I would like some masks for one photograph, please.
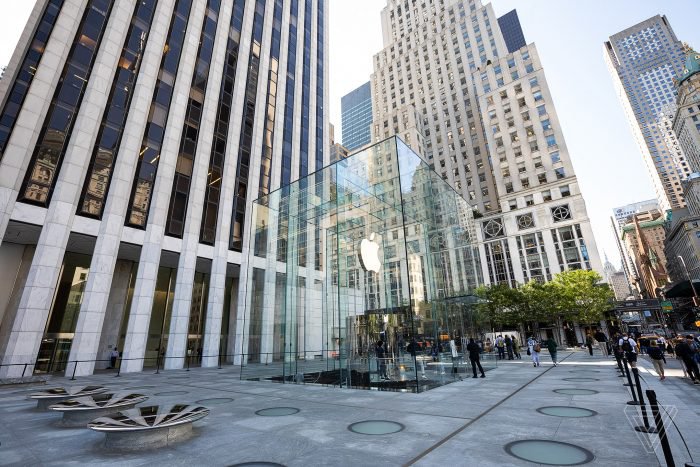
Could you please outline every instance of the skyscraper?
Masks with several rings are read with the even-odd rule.
[[[341,98],[341,123],[343,145],[349,152],[371,143],[372,108],[371,89],[369,81]]]
[[[232,354],[239,273],[249,245],[251,201],[325,165],[328,157],[327,84],[328,13],[325,0],[38,0],[0,85],[0,263],[0,353],[3,364],[28,363],[30,370],[56,371],[70,362],[66,371],[91,374],[98,360],[116,345],[124,354],[123,371],[137,371],[164,358],[166,368],[182,367],[186,357],[196,356],[204,366],[217,365],[218,354]],[[22,367],[0,368],[0,376],[16,374]]]
[[[517,12],[518,11],[514,9],[498,18],[498,23],[502,33],[509,53],[513,53],[526,45],[526,41],[524,35]]]
[[[685,206],[681,182],[691,173],[681,149],[674,141],[675,136],[667,132],[669,108],[664,106],[675,104],[674,78],[681,75],[685,56],[681,42],[676,37],[666,17],[657,15],[611,36],[604,46],[604,56],[618,94],[652,180],[659,203],[662,210],[681,208]]]
[[[478,218],[483,273],[487,282],[514,285],[534,279],[549,280],[555,273],[570,269],[594,269],[602,273],[602,267],[585,206],[536,48],[533,43],[510,53],[491,4],[483,5],[477,0],[448,0],[431,4],[405,3],[389,0],[382,12],[384,49],[375,55],[372,85],[374,115],[373,136],[377,141],[396,133],[425,159],[474,206]]]

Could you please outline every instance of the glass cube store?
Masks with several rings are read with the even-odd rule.
[[[470,368],[464,352],[469,337],[476,337],[473,290],[481,283],[479,260],[472,209],[465,200],[400,139],[391,138],[367,148],[255,201],[247,270],[242,271],[242,284],[248,284],[237,322],[243,379],[395,390],[421,391],[453,381]],[[375,350],[381,340],[384,352]]]

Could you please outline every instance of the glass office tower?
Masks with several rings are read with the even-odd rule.
[[[236,331],[240,334],[243,379],[264,379],[282,382],[317,383],[351,387],[420,391],[453,381],[465,367],[463,357],[467,339],[476,335],[477,320],[473,309],[475,288],[481,281],[472,208],[414,152],[394,136],[258,199],[253,205],[253,221],[245,283],[248,287]]]

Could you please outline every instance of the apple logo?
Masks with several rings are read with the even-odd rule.
[[[378,254],[379,246],[374,240],[375,234],[371,232],[369,239],[363,239],[360,244],[360,259],[363,266],[366,271],[371,271],[378,273],[381,266],[381,262]]]

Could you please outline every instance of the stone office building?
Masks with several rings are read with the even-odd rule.
[[[233,353],[240,266],[247,254],[252,200],[328,164],[327,99],[328,1],[318,0],[38,0],[0,85],[0,377],[18,375],[27,362],[31,371],[66,371],[80,375],[106,365],[110,349],[123,351],[122,371],[139,371],[165,357],[165,368],[181,368],[188,357],[210,367]]]
[[[511,52],[491,3],[483,5],[479,0],[451,0],[428,2],[388,0],[382,14],[384,49],[375,55],[372,79],[373,111],[373,138],[377,141],[397,133],[476,209],[482,272],[486,283],[502,283],[513,287],[531,280],[548,281],[558,272],[573,269],[594,269],[602,274],[603,270],[585,205],[542,65],[535,45],[514,41],[521,46]]]

